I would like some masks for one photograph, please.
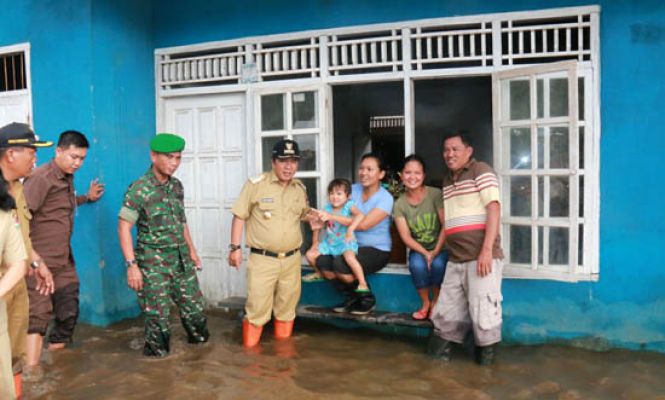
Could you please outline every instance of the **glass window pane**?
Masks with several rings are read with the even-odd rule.
[[[544,229],[541,225],[538,228],[538,251],[537,255],[538,261],[538,265],[543,265],[543,245],[544,241],[543,237],[544,233]]]
[[[583,176],[579,176],[579,191],[578,195],[579,201],[579,217],[584,217],[584,176],[582,175]]]
[[[294,130],[295,129],[316,128],[318,126],[317,105],[317,92],[298,92],[292,94],[292,104],[293,116],[292,121]]]
[[[318,199],[318,184],[319,178],[298,178],[303,182],[306,188],[308,200],[310,207],[319,208]]]
[[[579,224],[578,235],[578,265],[584,265],[583,248],[584,237],[583,235],[584,233],[583,224]]]
[[[537,178],[538,180],[538,217],[543,217],[544,215],[544,205],[545,207],[544,198],[544,177],[541,176]]]
[[[531,216],[531,177],[523,177],[511,177],[510,182],[511,188],[510,193],[511,197],[510,212],[510,216]]]
[[[537,82],[537,118],[544,118],[544,80],[542,79],[538,79]]]
[[[509,98],[510,120],[517,120],[530,119],[530,81],[526,80],[513,80],[509,82]]]
[[[568,115],[568,85],[567,78],[556,78],[549,80],[550,96],[550,117],[559,117]]]
[[[301,154],[298,170],[302,171],[317,171],[317,135],[311,134],[305,135],[296,135],[292,138],[298,143]]]
[[[569,217],[569,178],[562,176],[554,176],[550,178],[550,217]]]
[[[580,121],[584,121],[584,89],[585,91],[584,83],[584,79],[585,78],[582,77],[578,78],[578,111],[579,113],[578,118]]]
[[[276,143],[285,138],[286,137],[277,136],[279,137],[265,137],[261,139],[262,145],[262,165],[263,171],[270,171],[272,167],[272,150]]]
[[[549,228],[550,232],[549,237],[549,264],[554,265],[567,265],[569,258],[569,233],[568,228],[557,228],[553,227]]]
[[[583,127],[579,127],[579,147],[578,151],[579,159],[579,168],[582,169],[584,168],[584,152],[585,148],[584,143],[584,135],[585,135],[584,131],[584,127],[582,126]]]
[[[317,194],[318,178],[299,178],[304,184],[306,188],[308,198],[309,206],[317,208]],[[304,223],[305,224],[301,224],[303,237],[303,243],[301,247],[301,251],[303,254],[311,247],[312,241],[312,232],[308,224]]]
[[[266,95],[261,97],[261,127],[263,131],[277,130],[281,130],[285,129],[284,122],[285,121],[284,114],[285,114],[284,107],[284,94],[276,94],[272,95]]]
[[[510,261],[514,263],[522,263],[531,264],[531,226],[526,226],[510,225]]]
[[[511,169],[531,169],[531,139],[530,128],[510,128],[510,145]]]
[[[545,139],[545,128],[539,127],[537,131],[537,144],[538,168],[540,169],[544,168],[545,162],[544,158],[545,152],[544,153]]]
[[[567,127],[552,127],[550,130],[550,168],[569,168],[569,131]]]

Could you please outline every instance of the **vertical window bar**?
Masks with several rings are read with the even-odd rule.
[[[538,270],[538,228],[537,224],[538,210],[538,176],[536,172],[538,166],[536,159],[538,150],[537,121],[537,79],[536,75],[530,75],[530,86],[529,98],[530,104],[530,112],[531,162],[531,226],[531,270]]]

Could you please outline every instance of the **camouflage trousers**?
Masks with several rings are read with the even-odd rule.
[[[194,266],[186,248],[152,248],[139,246],[136,250],[136,256],[143,279],[143,289],[138,292],[138,300],[145,319],[145,335],[144,356],[166,356],[170,350],[170,336],[169,321],[171,306],[174,302],[179,310],[181,322],[187,334],[189,343],[203,343],[208,340],[209,334],[207,327],[207,319],[203,312],[203,299],[199,286]]]

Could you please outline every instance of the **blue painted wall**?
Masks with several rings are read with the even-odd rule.
[[[152,27],[152,15],[150,2],[71,0],[31,0],[18,2],[1,0],[0,6],[3,10],[3,22],[0,28],[0,46],[30,42],[34,127],[39,136],[56,141],[59,133],[67,129],[76,129],[85,133],[92,144],[84,165],[74,178],[78,193],[86,192],[91,179],[98,177],[107,184],[106,194],[98,203],[80,207],[77,212],[72,242],[81,284],[81,321],[104,324],[138,314],[135,296],[125,285],[125,271],[115,232],[120,201],[127,185],[147,167],[149,160],[144,150],[155,128]],[[39,150],[39,164],[50,160],[54,150]]]
[[[94,140],[87,162],[75,180],[80,192],[85,190],[90,179],[99,175],[107,185],[107,194],[99,203],[80,208],[76,221],[74,248],[82,283],[82,321],[105,324],[137,313],[134,294],[126,288],[124,271],[115,233],[116,215],[124,189],[149,165],[145,149],[155,126],[153,52],[155,48],[258,35],[425,18],[586,5],[583,1],[474,1],[320,0],[246,1],[191,1],[27,0],[19,2],[0,0],[4,16],[0,31],[0,45],[31,42],[33,109],[37,133],[53,140],[61,130],[72,128],[81,130]],[[582,338],[582,343],[648,349],[665,352],[665,264],[659,250],[665,247],[663,191],[657,171],[663,168],[665,114],[660,103],[665,94],[665,5],[656,0],[600,1],[601,15],[601,249],[600,282],[571,284],[559,282],[504,280],[506,341],[536,343],[562,339]],[[372,279],[390,280],[391,292],[379,293],[381,307],[388,307],[395,296],[410,296],[410,303],[416,301],[408,276],[378,276]],[[304,294],[306,302],[314,295],[333,296],[324,288]],[[40,161],[46,161],[51,150],[41,151]]]
[[[562,339],[582,338],[577,342],[587,346],[615,346],[665,351],[665,287],[665,262],[659,255],[665,244],[665,210],[662,205],[663,191],[658,171],[664,168],[665,137],[662,133],[665,119],[661,104],[665,94],[665,3],[658,1],[547,1],[543,0],[521,1],[456,1],[340,0],[217,2],[193,0],[187,2],[163,1],[154,10],[156,47],[162,47],[269,34],[415,19],[598,4],[602,6],[601,17],[601,183],[600,282],[566,283],[526,280],[504,280],[504,336],[509,342],[538,343]],[[418,304],[409,279],[405,276],[392,276],[392,293],[379,294],[379,307],[389,307],[393,296],[409,296],[409,303]],[[302,301],[312,303],[323,297],[329,304],[335,300],[332,292],[319,286],[307,288]]]

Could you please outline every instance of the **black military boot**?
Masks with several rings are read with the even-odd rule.
[[[494,364],[495,354],[495,345],[491,345],[487,346],[476,346],[476,361],[479,365],[484,366],[488,366]]]
[[[451,360],[452,346],[452,342],[451,342],[440,337],[433,332],[430,336],[427,346],[427,354],[433,357],[441,360],[446,362]]]

